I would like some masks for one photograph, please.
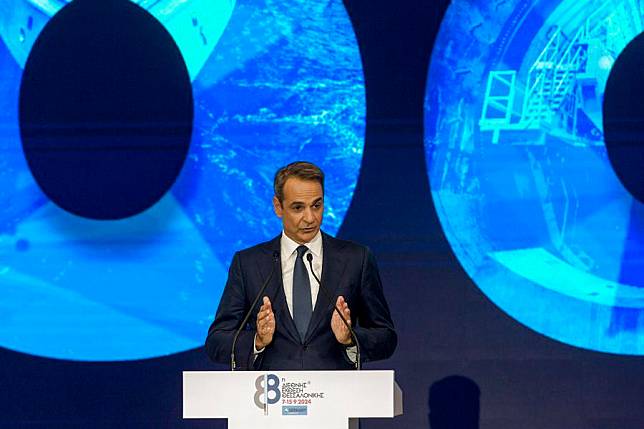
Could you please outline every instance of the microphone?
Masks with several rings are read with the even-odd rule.
[[[311,272],[321,289],[324,293],[329,302],[333,304],[334,309],[340,317],[342,321],[349,331],[352,339],[356,347],[356,370],[361,370],[361,363],[360,358],[361,356],[359,343],[354,331],[341,312],[333,300],[333,298],[326,288],[323,285],[320,280],[315,273],[312,263],[313,257],[312,253],[308,253],[306,257],[310,267]]]
[[[235,349],[236,343],[241,332],[245,327],[260,298],[263,294],[268,284],[274,275],[276,263],[279,259],[279,251],[274,251],[272,255],[273,261],[272,267],[269,275],[258,292],[256,296],[244,318],[242,322],[235,332],[232,343],[231,352],[231,371],[235,371],[236,369]]]

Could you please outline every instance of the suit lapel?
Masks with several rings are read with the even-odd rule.
[[[317,296],[316,303],[305,338],[305,342],[309,340],[313,333],[321,322],[327,320],[335,302],[335,294],[345,269],[346,261],[342,259],[342,254],[335,240],[327,234],[323,233],[323,259],[321,281],[322,285],[319,289]],[[328,294],[322,290],[323,286],[328,292]]]
[[[299,342],[300,340],[299,334],[289,311],[284,291],[281,264],[281,257],[277,263],[273,277],[270,283],[267,287],[266,294],[270,298],[275,316],[276,322],[276,330],[286,332],[294,341]],[[272,256],[274,252],[281,255],[280,248],[281,235],[267,243],[266,251],[270,254],[268,258],[263,258],[258,263],[262,280],[267,278],[272,267],[264,261],[268,260],[272,263]]]

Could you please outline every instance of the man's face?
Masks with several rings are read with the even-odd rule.
[[[283,227],[286,235],[293,240],[299,243],[308,243],[314,238],[320,228],[322,221],[324,207],[323,202],[323,193],[322,186],[317,181],[311,180],[304,180],[294,177],[290,177],[285,181],[283,192],[284,200],[280,202],[275,196],[273,199],[273,204],[276,215],[282,219]]]

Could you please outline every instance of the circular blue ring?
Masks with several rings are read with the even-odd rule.
[[[641,15],[628,1],[511,1],[455,0],[445,15],[433,52],[425,103],[426,157],[432,196],[444,231],[464,270],[493,302],[519,322],[551,338],[579,347],[605,352],[644,355],[644,247],[644,207],[626,192],[610,166],[603,141],[602,122],[603,91],[613,62],[627,43],[641,32]]]
[[[165,25],[182,52],[192,78],[195,103],[195,121],[190,153],[177,182],[159,203],[140,215],[118,221],[96,221],[70,215],[46,200],[31,176],[20,148],[16,114],[21,68],[38,33],[60,6],[60,2],[5,1],[8,8],[0,16],[0,35],[4,43],[0,49],[0,151],[0,199],[3,209],[0,216],[0,284],[3,292],[0,301],[0,345],[13,350],[58,359],[97,361],[140,359],[172,354],[202,345],[218,304],[233,252],[277,235],[282,228],[271,207],[273,175],[277,168],[297,159],[311,160],[327,172],[324,231],[334,235],[341,225],[355,189],[363,151],[365,114],[364,85],[359,51],[350,20],[341,2],[318,3],[299,0],[203,0],[151,2],[149,12]]]

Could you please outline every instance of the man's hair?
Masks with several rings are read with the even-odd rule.
[[[317,181],[321,186],[324,192],[324,174],[322,170],[312,163],[304,161],[297,161],[280,168],[276,173],[274,179],[274,194],[281,203],[284,199],[284,185],[288,178],[294,177],[303,180]]]

